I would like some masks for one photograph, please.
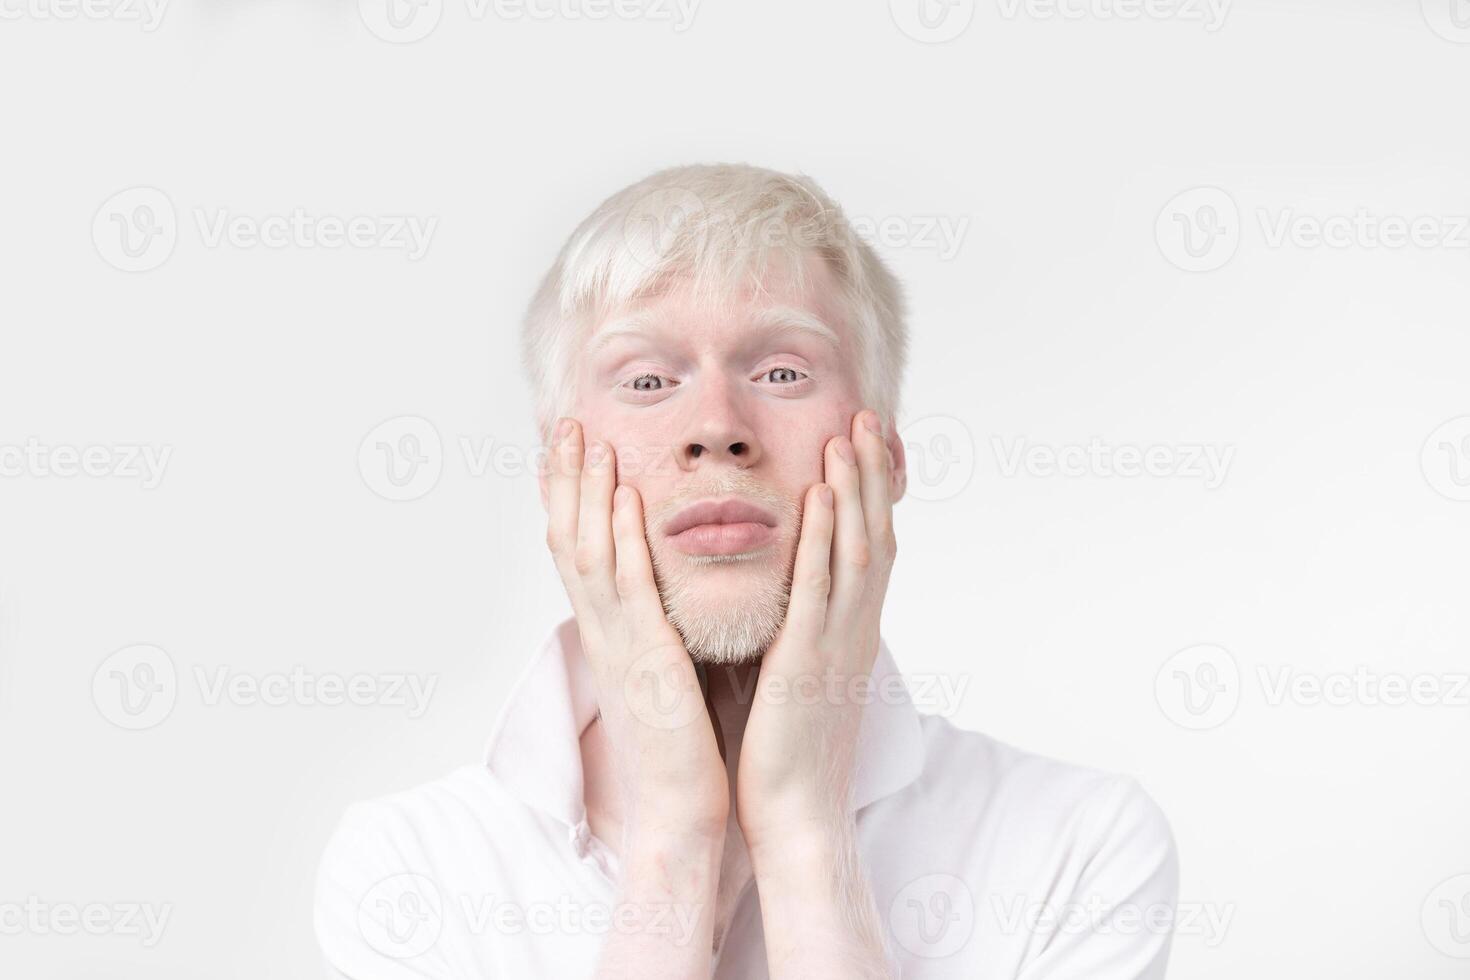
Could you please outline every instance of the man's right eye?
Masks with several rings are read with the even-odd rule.
[[[650,374],[646,374],[635,377],[626,385],[635,391],[651,392],[661,390],[666,386],[665,382],[672,384],[670,380],[658,375]]]

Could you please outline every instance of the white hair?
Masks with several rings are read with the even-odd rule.
[[[558,416],[569,414],[575,397],[576,359],[586,341],[586,332],[600,319],[633,300],[659,294],[677,278],[688,278],[697,298],[717,310],[745,288],[761,291],[770,272],[784,272],[798,290],[807,287],[806,260],[813,255],[825,260],[838,285],[840,309],[848,319],[862,400],[889,425],[895,421],[908,342],[901,286],[870,246],[858,237],[838,206],[809,178],[746,165],[689,165],[658,172],[610,196],[574,230],[532,299],[522,327],[522,357],[532,381],[538,427],[545,438]]]

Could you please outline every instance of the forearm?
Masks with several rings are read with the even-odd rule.
[[[684,839],[671,835],[659,835],[653,840],[630,840],[625,848],[618,897],[609,931],[598,959],[595,980],[708,980],[711,974],[712,934],[722,843],[700,835]]]
[[[760,899],[771,980],[890,980],[891,975],[886,957],[881,919],[861,864],[854,827],[849,822],[815,834],[792,838],[751,852]]]

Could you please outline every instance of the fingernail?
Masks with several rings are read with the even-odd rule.
[[[587,464],[591,467],[599,467],[603,462],[606,456],[606,451],[604,446],[601,442],[597,442],[590,447],[587,453]]]
[[[616,508],[625,506],[630,500],[630,492],[626,486],[620,484],[616,487],[614,495],[614,507]]]
[[[846,437],[842,437],[837,440],[835,448],[836,452],[843,460],[849,464],[855,464],[855,456],[852,444]]]
[[[818,496],[824,506],[830,508],[833,504],[833,492],[830,486],[824,484],[819,487],[818,492]]]
[[[558,422],[555,429],[553,438],[557,441],[563,440],[570,432],[572,423],[570,418],[563,417]]]
[[[882,435],[882,426],[879,418],[876,412],[870,411],[864,414],[863,425],[870,431],[876,434]]]

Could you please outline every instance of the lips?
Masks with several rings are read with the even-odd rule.
[[[666,525],[665,532],[674,547],[688,554],[698,556],[730,556],[756,551],[775,541],[776,519],[767,511],[757,506],[738,500],[700,502],[679,512]]]

